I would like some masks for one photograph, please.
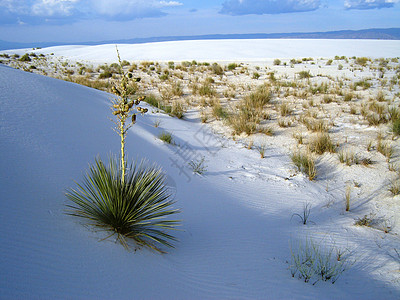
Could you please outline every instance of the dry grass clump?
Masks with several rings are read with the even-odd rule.
[[[227,112],[222,106],[219,99],[216,98],[211,101],[212,110],[212,114],[217,120],[224,119],[228,117],[228,113]]]
[[[318,120],[314,118],[306,117],[301,119],[301,122],[305,125],[307,129],[313,132],[328,132],[330,128],[330,126],[323,120]]]
[[[93,79],[89,76],[67,76],[66,81],[74,82],[75,83],[100,90],[107,91],[111,88],[111,84],[107,81],[100,80],[96,79]]]
[[[281,103],[278,107],[279,111],[281,116],[289,116],[293,111],[293,110],[287,102],[285,102]]]
[[[390,182],[389,189],[388,189],[392,194],[393,196],[400,195],[400,178],[397,178],[397,179]]]
[[[193,92],[201,96],[212,97],[216,96],[216,90],[212,87],[211,83],[207,82],[204,82],[201,86],[196,89],[194,87]]]
[[[263,85],[258,87],[256,91],[247,96],[242,100],[240,102],[237,107],[238,111],[230,116],[228,119],[228,123],[233,127],[234,134],[241,134],[243,131],[247,134],[251,134],[257,132],[257,126],[265,116],[264,106],[271,101],[272,97],[272,93],[267,85]]]
[[[309,180],[314,180],[317,175],[317,171],[315,163],[315,160],[310,152],[302,152],[298,150],[298,151],[294,152],[290,157],[294,165],[297,167],[298,171],[305,173],[308,176]]]
[[[389,142],[383,142],[382,139],[378,138],[378,140],[376,148],[377,151],[386,157],[387,161],[388,161],[392,158],[394,151],[393,147],[391,146]]]
[[[329,134],[325,133],[319,133],[312,139],[311,140],[308,146],[310,151],[315,153],[321,155],[326,152],[328,152],[332,153],[336,152],[336,146],[333,142]]]

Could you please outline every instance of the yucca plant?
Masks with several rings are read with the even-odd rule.
[[[84,179],[82,184],[77,184],[78,188],[67,190],[66,197],[73,203],[68,205],[67,214],[84,219],[92,226],[111,232],[108,238],[117,234],[117,239],[124,247],[128,248],[128,239],[132,239],[138,246],[144,246],[163,253],[160,246],[174,247],[170,242],[177,240],[172,236],[164,231],[175,228],[179,221],[166,219],[166,217],[180,211],[171,208],[172,203],[171,196],[165,184],[165,177],[160,168],[154,166],[147,166],[143,161],[138,164],[134,163],[128,166],[125,156],[125,141],[128,130],[136,123],[136,115],[140,113],[145,114],[148,110],[139,106],[140,102],[145,97],[140,97],[136,99],[130,99],[136,93],[131,81],[138,83],[139,79],[132,79],[132,74],[123,72],[123,63],[117,50],[121,79],[113,85],[112,90],[116,97],[112,99],[112,112],[116,119],[114,129],[120,137],[121,154],[119,158],[111,158],[107,167],[100,159],[96,159],[95,164],[91,166]]]
[[[137,245],[151,248],[159,252],[163,252],[159,246],[174,247],[171,243],[177,239],[165,231],[174,229],[180,222],[176,220],[167,220],[166,217],[176,214],[179,210],[171,208],[173,202],[169,191],[165,184],[165,176],[160,168],[154,165],[148,167],[144,161],[130,166],[129,171],[125,176],[125,181],[122,177],[121,166],[116,158],[111,158],[108,167],[98,158],[87,172],[82,184],[77,184],[77,188],[67,190],[66,197],[74,203],[68,206],[67,214],[81,218],[87,221],[89,225],[109,232],[111,234],[106,238],[117,235],[117,239],[124,247],[129,248],[127,239],[132,239]]]

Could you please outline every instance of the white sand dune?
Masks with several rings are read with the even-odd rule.
[[[0,66],[0,172],[1,176],[0,227],[0,299],[399,299],[400,283],[396,274],[397,262],[375,243],[377,236],[372,230],[353,226],[354,218],[340,213],[340,206],[325,208],[325,187],[310,182],[300,174],[288,180],[291,168],[288,156],[276,148],[266,149],[266,159],[261,160],[257,151],[248,151],[241,145],[215,135],[198,122],[179,120],[160,113],[150,113],[143,116],[129,132],[126,146],[130,158],[145,158],[162,166],[168,176],[170,185],[176,188],[176,207],[181,209],[182,230],[175,233],[180,242],[164,256],[145,250],[129,252],[111,239],[99,242],[102,236],[79,224],[78,220],[64,214],[66,199],[62,192],[81,180],[84,171],[97,155],[106,160],[109,153],[118,154],[119,138],[111,128],[108,94],[77,85]],[[355,263],[335,284],[322,282],[312,285],[291,277],[287,262],[291,258],[290,243],[310,237],[327,249],[333,246],[350,250]],[[123,59],[182,60],[189,59],[184,52],[185,47],[203,47],[214,41],[175,42],[174,52],[167,47],[172,43],[163,43],[165,51],[159,51],[160,42],[153,45],[119,45]],[[115,61],[115,49],[113,45],[90,47],[60,47],[40,50],[79,59],[98,61]],[[205,155],[208,167],[204,177],[194,175],[185,168],[183,173],[173,162],[182,167],[189,163],[180,152],[185,147],[190,148],[191,159]],[[207,57],[204,50],[190,59],[229,60],[244,54],[240,50],[222,53],[232,47],[233,41],[224,41],[225,48]],[[313,203],[312,218],[316,225],[303,226],[291,219],[292,213],[301,212],[304,202]],[[299,56],[350,55],[326,46],[325,53],[303,49]],[[172,132],[178,146],[168,146],[155,137],[163,130]],[[246,58],[281,57],[276,49],[263,56],[256,47],[254,56]],[[396,43],[389,43],[382,56],[394,56]],[[397,237],[387,237],[386,242],[398,250]],[[369,55],[363,51],[358,47],[351,55]],[[155,119],[162,120],[159,129],[153,126]],[[151,53],[137,47],[154,47]],[[371,48],[375,41],[366,41]]]
[[[188,60],[211,61],[260,61],[268,59],[281,58],[323,57],[346,56],[387,57],[400,57],[400,41],[396,40],[343,40],[323,39],[319,40],[297,39],[248,39],[246,40],[205,40],[181,41],[135,44],[122,44],[118,45],[122,57],[127,60],[182,61]],[[63,46],[51,47],[35,52],[48,54],[53,53],[58,56],[64,56],[74,60],[83,60],[102,63],[107,62],[115,62],[115,44],[93,46]]]

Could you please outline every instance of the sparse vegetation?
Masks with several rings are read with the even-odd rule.
[[[315,179],[317,175],[317,171],[314,158],[313,157],[311,153],[306,153],[298,151],[296,152],[295,152],[291,155],[291,159],[294,164],[298,169],[298,171],[305,173],[308,177],[310,181]]]
[[[171,133],[166,131],[164,131],[160,133],[158,137],[159,137],[159,139],[166,143],[171,144],[173,144],[173,138]]]
[[[326,133],[319,133],[310,141],[309,145],[309,149],[313,152],[317,154],[321,155],[326,152],[334,153],[336,150],[336,146],[331,139],[330,135]]]
[[[330,281],[334,284],[345,271],[348,270],[351,265],[349,261],[349,257],[345,255],[337,255],[337,253],[341,253],[343,252],[333,247],[327,250],[323,250],[320,245],[316,244],[312,239],[307,239],[303,245],[300,241],[295,249],[293,245],[291,247],[291,252],[292,258],[290,264],[290,270],[292,277],[297,277],[305,282],[310,282],[314,285],[319,281]]]

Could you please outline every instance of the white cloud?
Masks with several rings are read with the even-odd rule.
[[[181,6],[184,4],[177,1],[159,1],[158,4],[162,7],[172,7]]]
[[[320,0],[254,0],[227,0],[222,4],[222,8],[220,13],[224,14],[235,15],[260,14],[277,14],[286,13],[301,12],[312,11],[317,9],[322,5]]]
[[[346,9],[369,9],[384,8],[393,7],[395,3],[399,3],[399,0],[346,0],[344,4]]]
[[[74,10],[75,6],[80,0],[39,0],[34,3],[31,8],[33,15],[40,16],[44,16],[49,17],[57,15],[60,16],[70,16]]]
[[[46,21],[62,22],[66,23],[73,22],[78,19],[104,19],[120,21],[131,20],[136,18],[153,17],[157,17],[167,15],[161,9],[175,7],[183,5],[181,2],[175,1],[145,0],[0,0],[0,23],[16,23],[20,22],[36,24]]]

